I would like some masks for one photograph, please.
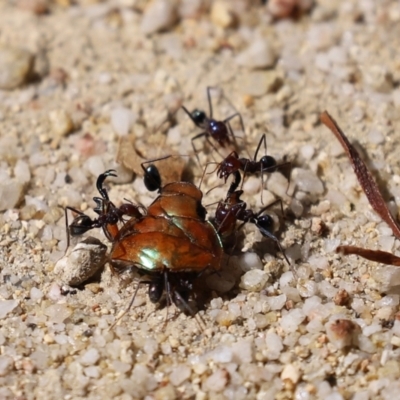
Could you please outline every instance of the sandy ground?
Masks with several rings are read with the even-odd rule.
[[[369,206],[342,148],[328,129],[319,123],[319,114],[326,109],[332,114],[352,142],[356,143],[379,182],[392,211],[397,215],[400,202],[399,134],[400,83],[400,5],[398,1],[317,1],[313,8],[294,19],[274,19],[266,6],[254,1],[212,2],[211,9],[202,1],[158,2],[127,0],[103,2],[85,1],[75,4],[61,0],[51,3],[35,1],[0,2],[0,222],[0,399],[273,399],[393,399],[398,395],[400,371],[399,273],[394,268],[334,253],[338,244],[351,244],[398,253],[399,242]],[[215,85],[224,92],[212,91],[214,117],[224,119],[238,109],[245,124],[245,139],[237,139],[242,156],[253,155],[262,134],[266,133],[268,154],[293,166],[290,182],[280,173],[271,174],[264,185],[263,204],[282,198],[285,215],[277,235],[292,265],[291,269],[273,244],[263,238],[254,226],[244,227],[244,239],[218,277],[205,278],[197,300],[200,310],[194,319],[170,306],[166,325],[166,308],[153,306],[142,287],[130,312],[110,329],[131,298],[136,285],[112,275],[107,266],[101,276],[73,290],[63,284],[63,271],[53,269],[67,247],[63,206],[71,206],[93,215],[96,176],[110,168],[116,168],[119,178],[107,182],[111,199],[119,206],[125,199],[148,206],[154,196],[145,189],[139,165],[142,160],[170,154],[184,154],[192,180],[198,184],[205,164],[221,160],[221,155],[198,139],[198,164],[190,140],[198,131],[180,107],[208,109],[206,87]],[[202,185],[205,205],[225,199],[227,185],[206,192],[221,183],[215,173],[207,174]],[[260,177],[248,177],[244,183],[245,199],[254,212],[262,209]],[[178,179],[182,167],[176,161],[162,164],[163,179]],[[109,245],[103,233],[93,231],[93,235]],[[235,134],[244,136],[238,123],[233,123]],[[210,218],[215,211],[215,204],[207,209]]]

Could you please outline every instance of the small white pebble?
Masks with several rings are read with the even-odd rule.
[[[285,365],[283,370],[281,374],[281,379],[284,380],[289,379],[287,380],[293,381],[291,382],[295,384],[299,381],[300,377],[300,372],[298,368],[298,367],[293,364],[288,364],[286,365]]]
[[[250,68],[269,68],[273,66],[276,60],[276,56],[273,50],[267,41],[263,38],[260,38],[253,41],[248,48],[243,51],[236,56],[235,60],[238,65],[244,66]]]
[[[287,333],[291,333],[296,331],[301,323],[303,322],[306,317],[303,311],[299,309],[292,309],[286,314],[282,316],[280,323],[280,325],[285,332]]]
[[[296,184],[298,189],[305,192],[312,194],[319,195],[323,193],[324,189],[323,185],[321,181],[313,171],[300,168],[293,169],[291,177]]]
[[[24,187],[25,185],[15,179],[8,179],[10,180],[0,182],[0,212],[13,208],[15,208],[23,197],[24,191]]]
[[[282,274],[279,280],[279,283],[281,288],[289,285],[294,279],[293,272],[289,271]]]
[[[156,340],[151,338],[147,338],[143,347],[144,352],[149,355],[152,356],[158,351],[158,344]]]
[[[72,310],[65,304],[53,304],[48,307],[44,310],[44,314],[48,316],[50,321],[50,322],[57,323],[62,323],[66,319],[72,314]]]
[[[39,289],[35,287],[32,287],[30,291],[30,298],[33,300],[39,300],[44,296],[43,292]]]
[[[5,376],[13,369],[14,363],[13,359],[10,356],[6,355],[1,355],[0,358],[0,376]]]
[[[122,374],[127,372],[133,367],[129,364],[118,360],[113,360],[112,365],[113,369],[117,372],[121,373]]]
[[[237,342],[232,344],[231,346],[233,353],[233,361],[239,364],[240,365],[245,363],[249,363],[253,362],[254,356],[254,348],[253,342],[249,340],[243,339],[244,340],[240,340]]]
[[[180,143],[181,143],[182,138],[181,137],[180,126],[178,125],[175,126],[170,128],[167,133],[167,143],[171,145],[176,145]]]
[[[99,367],[95,366],[90,366],[84,369],[84,373],[87,377],[91,378],[95,378],[96,379],[100,377],[100,371]]]
[[[29,165],[24,161],[20,159],[19,159],[16,164],[14,168],[14,174],[17,181],[23,184],[25,184],[29,182],[31,178],[31,175]]]
[[[188,366],[184,364],[180,364],[180,365],[175,366],[174,365],[173,370],[169,376],[169,379],[172,385],[176,386],[180,386],[182,384],[189,378],[191,374],[191,370]]]
[[[271,296],[267,298],[268,303],[269,303],[271,311],[272,310],[281,310],[284,306],[286,302],[287,298],[288,297],[284,294],[280,294],[282,295],[275,296]]]
[[[19,305],[19,301],[17,300],[4,300],[0,301],[0,319],[1,319],[5,318],[7,314],[11,312]]]
[[[378,323],[376,323],[364,327],[362,330],[363,334],[364,335],[368,337],[375,333],[383,331],[382,330],[382,325]]]
[[[343,396],[339,393],[338,392],[334,392],[330,394],[325,397],[325,400],[344,400]]]
[[[96,177],[96,178],[102,173],[104,173],[105,169],[105,167],[101,156],[93,156],[89,158],[88,158],[84,164],[84,168],[92,175]]]
[[[263,265],[261,261],[259,256],[255,253],[251,252],[245,252],[239,257],[238,258],[238,262],[240,265],[242,270],[245,272],[256,269],[260,269],[259,270],[263,269]]]
[[[241,278],[240,287],[246,290],[255,291],[255,292],[260,291],[264,288],[269,278],[269,274],[266,272],[258,269],[254,269],[245,273]]]
[[[206,379],[203,385],[203,390],[206,390],[214,392],[219,392],[223,390],[227,384],[228,382],[228,375],[227,371],[223,370],[217,370],[211,375]]]
[[[97,349],[93,348],[91,348],[85,352],[80,359],[81,364],[88,366],[96,364],[100,357],[100,355]]]
[[[136,118],[132,111],[128,109],[123,107],[112,109],[110,118],[111,120],[111,124],[115,132],[120,136],[124,136],[129,133],[132,126],[136,120]]]
[[[233,25],[236,19],[231,9],[229,2],[223,1],[217,0],[219,1],[213,1],[212,3],[210,16],[211,20],[214,24],[223,28],[227,28]]]
[[[47,294],[47,297],[52,300],[55,301],[56,301],[60,300],[62,296],[61,293],[61,289],[60,285],[55,282],[51,285],[51,286]]]
[[[216,347],[215,349],[208,353],[207,358],[208,358],[216,363],[227,363],[231,362],[232,358],[233,355],[232,350],[229,346],[223,345]]]
[[[141,23],[140,28],[143,33],[147,35],[153,33],[171,28],[175,22],[177,18],[177,7],[176,2],[168,0],[154,0],[148,4],[144,12]]]
[[[243,186],[243,189],[245,193],[249,195],[253,195],[257,194],[260,190],[261,186],[261,180],[259,176],[248,176]]]
[[[69,114],[63,109],[60,109],[49,112],[49,118],[51,125],[53,137],[58,138],[65,136],[69,133],[74,129],[74,125],[72,120]]]
[[[297,288],[299,293],[301,297],[310,297],[316,295],[318,290],[318,286],[316,282],[308,279],[299,279],[297,284]]]

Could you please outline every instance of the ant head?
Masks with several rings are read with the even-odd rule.
[[[71,236],[79,236],[85,233],[89,230],[93,228],[93,220],[88,216],[84,214],[80,215],[78,215],[73,221],[69,227],[69,229]]]
[[[205,112],[197,109],[195,109],[191,114],[192,118],[196,125],[200,125],[204,123],[204,122],[207,117]]]
[[[149,298],[152,303],[158,303],[160,300],[164,290],[163,280],[154,280],[156,281],[150,283],[149,286],[148,292]]]
[[[260,161],[262,166],[262,168],[263,172],[265,170],[268,172],[275,172],[275,168],[277,164],[276,160],[271,156],[267,155],[263,156]]]
[[[161,187],[161,177],[159,172],[157,168],[154,164],[150,164],[145,170],[144,181],[144,183],[146,187],[149,191],[155,191],[160,189]]]
[[[274,229],[274,222],[273,218],[269,215],[267,214],[265,214],[257,218],[257,226],[260,230],[263,236],[267,236],[262,232],[264,231],[268,231],[266,232],[272,233]]]

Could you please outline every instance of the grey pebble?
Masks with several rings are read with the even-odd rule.
[[[71,252],[59,260],[55,265],[54,272],[63,283],[72,286],[80,285],[96,274],[105,264],[106,258],[107,247],[97,239],[92,237],[89,237],[77,244]]]
[[[22,48],[0,47],[0,89],[11,90],[21,86],[26,80],[33,67],[34,56],[28,51]]]

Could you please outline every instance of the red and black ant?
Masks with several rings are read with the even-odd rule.
[[[280,202],[282,208],[282,203],[279,199],[258,211],[256,214],[253,210],[247,208],[247,203],[240,199],[240,198],[243,193],[243,190],[237,190],[240,184],[241,178],[240,173],[237,171],[232,173],[236,176],[230,187],[226,199],[218,204],[215,214],[214,223],[217,228],[218,233],[223,236],[228,236],[233,233],[237,221],[242,221],[242,224],[239,229],[246,223],[251,223],[255,225],[263,236],[273,240],[277,245],[279,249],[282,253],[288,265],[291,265],[277,237],[273,234],[274,226],[274,219],[268,214],[263,214],[267,209]]]
[[[106,178],[110,176],[116,177],[115,170],[107,170],[107,171],[99,175],[96,182],[96,187],[101,196],[102,197],[94,197],[93,199],[97,206],[93,209],[100,217],[93,219],[81,211],[69,206],[65,207],[65,216],[68,235],[67,236],[67,249],[70,244],[70,236],[80,236],[92,229],[101,227],[108,240],[112,242],[115,236],[115,229],[112,229],[120,222],[124,222],[123,216],[134,218],[138,218],[142,217],[145,210],[143,206],[137,206],[131,203],[125,203],[118,207],[115,206],[110,200],[106,188],[104,188],[103,184]],[[70,225],[68,225],[68,220],[67,209],[77,214],[78,214],[74,219]]]
[[[259,142],[252,160],[247,158],[239,158],[238,154],[235,150],[227,156],[218,166],[217,171],[217,176],[226,181],[231,175],[236,173],[240,170],[244,172],[244,176],[248,173],[252,174],[257,173],[261,173],[261,182],[263,188],[263,173],[272,173],[287,166],[291,166],[290,162],[278,164],[275,158],[266,154],[257,161],[258,153],[262,144],[264,144],[265,154],[267,149],[266,142],[266,137],[264,133]]]
[[[215,88],[211,87],[207,87],[207,94],[209,106],[209,118],[203,110],[196,109],[191,112],[184,106],[182,106],[183,109],[196,126],[202,129],[203,131],[195,136],[191,140],[193,149],[197,157],[197,150],[194,145],[194,141],[202,137],[205,137],[208,143],[219,153],[217,149],[209,138],[213,138],[221,147],[231,144],[230,135],[233,139],[234,143],[236,143],[234,134],[230,125],[229,121],[236,117],[238,117],[240,121],[241,127],[244,133],[244,124],[240,113],[236,112],[227,118],[221,121],[215,120],[213,117],[213,111],[210,91]]]

